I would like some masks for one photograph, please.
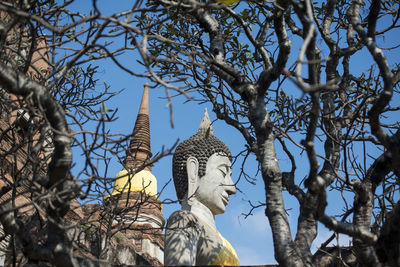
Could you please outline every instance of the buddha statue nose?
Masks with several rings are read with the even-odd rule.
[[[229,176],[227,180],[227,184],[225,186],[225,191],[230,195],[235,194],[237,189],[230,176]]]

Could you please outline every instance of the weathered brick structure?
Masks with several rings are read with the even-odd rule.
[[[110,264],[121,265],[163,265],[163,254],[164,240],[162,231],[165,221],[161,209],[161,203],[157,198],[157,181],[151,171],[151,165],[147,164],[151,156],[149,119],[148,114],[148,87],[145,86],[138,116],[124,163],[123,170],[117,174],[112,194],[104,199],[102,204],[82,204],[76,200],[72,202],[70,210],[64,218],[72,224],[67,234],[76,243],[79,248],[76,253],[88,255],[105,261],[104,267]],[[0,198],[0,205],[12,204],[16,207],[23,207],[19,209],[23,217],[32,227],[32,231],[44,232],[46,218],[38,213],[34,208],[32,192],[41,187],[32,176],[44,171],[31,172],[35,161],[30,161],[27,148],[30,141],[34,142],[35,135],[29,140],[24,135],[32,121],[23,110],[11,105],[2,105],[2,115],[0,119],[0,129],[1,133],[0,142],[2,150],[0,174],[0,190],[3,191]],[[10,236],[0,241],[0,265],[12,266],[15,262],[24,263],[23,253],[18,249],[18,245],[10,241]],[[42,150],[38,158],[42,161],[39,165],[44,170],[51,151],[51,132],[49,132],[49,139],[45,142],[48,147]],[[3,97],[10,97],[10,103],[23,104],[14,96],[3,93]],[[18,179],[24,174],[28,179]],[[112,219],[111,225],[106,223]],[[109,229],[113,231],[110,235]]]

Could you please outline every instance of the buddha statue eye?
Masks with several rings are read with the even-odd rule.
[[[223,170],[222,169],[218,169],[223,175],[223,177],[226,177],[227,173]]]
[[[231,174],[231,170],[230,167],[227,166],[223,166],[217,169],[223,174],[223,177],[225,177],[229,174]]]

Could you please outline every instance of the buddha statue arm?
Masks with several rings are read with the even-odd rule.
[[[164,265],[169,266],[183,266],[181,265],[191,266],[196,265],[197,250],[200,237],[200,232],[194,216],[190,212],[182,211],[178,211],[171,215],[168,221],[166,230],[164,258]]]

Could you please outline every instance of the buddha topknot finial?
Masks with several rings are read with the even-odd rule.
[[[197,132],[198,134],[203,133],[205,133],[207,135],[214,135],[213,129],[211,123],[207,110],[206,108],[201,122],[199,128]]]

